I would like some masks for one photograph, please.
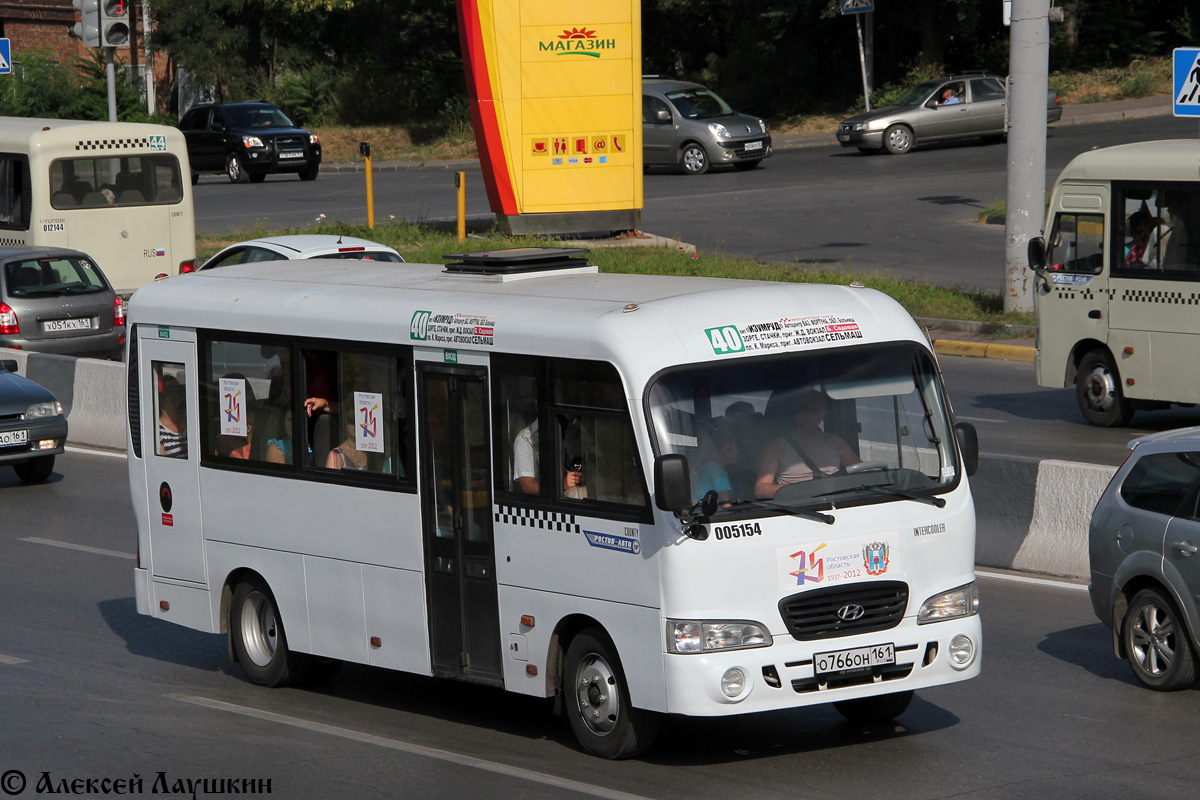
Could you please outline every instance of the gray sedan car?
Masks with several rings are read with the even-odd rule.
[[[62,412],[62,407],[50,391],[30,380],[17,374],[17,362],[11,359],[0,359],[0,466],[12,466],[20,479],[26,482],[44,482],[52,473],[56,454],[63,452],[69,426]]]
[[[1004,141],[1007,131],[1005,79],[981,73],[968,73],[923,82],[909,90],[893,105],[858,114],[841,121],[836,132],[837,141],[844,147],[855,147],[864,153],[884,149],[893,154],[907,153],[918,144],[979,136],[986,140]],[[1049,90],[1047,96],[1047,122],[1057,122],[1061,117],[1062,111],[1056,91]]]
[[[1112,630],[1114,654],[1127,659],[1136,678],[1149,688],[1164,691],[1186,688],[1197,682],[1200,615],[1197,599],[1200,594],[1200,427],[1152,434],[1130,442],[1131,453],[1108,486],[1092,513],[1089,535],[1090,594],[1095,614]]]
[[[74,356],[119,359],[122,355],[126,336],[124,306],[93,259],[81,251],[48,247],[0,249],[0,347],[5,347]]]
[[[646,167],[660,165],[679,166],[689,175],[705,174],[713,165],[730,164],[741,170],[752,170],[772,154],[772,140],[762,119],[734,111],[723,99],[701,85],[687,82],[648,77],[643,79],[643,162]]]

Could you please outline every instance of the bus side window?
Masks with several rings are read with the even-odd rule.
[[[291,347],[285,343],[210,341],[207,346],[208,371],[201,410],[201,430],[205,462],[213,458],[243,460],[265,464],[294,464],[291,383]]]
[[[541,455],[541,412],[543,400],[540,391],[545,364],[545,359],[528,359],[499,357],[493,363],[494,452],[498,455],[494,470],[496,489],[498,494],[514,494],[525,498],[543,495],[540,477]]]
[[[1096,214],[1059,213],[1056,217],[1050,241],[1047,263],[1052,271],[1082,274],[1099,274],[1103,267],[1104,217]]]
[[[183,459],[188,458],[187,443],[187,411],[185,367],[183,363],[152,361],[151,366],[156,381],[155,406],[155,454],[163,457]]]
[[[27,229],[26,188],[28,181],[26,174],[27,166],[23,159],[14,156],[0,155],[0,228]]]

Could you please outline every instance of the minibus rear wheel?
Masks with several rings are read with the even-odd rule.
[[[237,584],[232,597],[230,612],[229,630],[235,655],[247,677],[252,683],[273,687],[290,685],[303,681],[309,661],[305,655],[290,652],[285,631],[273,595],[262,580],[254,576]]]
[[[631,758],[645,752],[653,743],[658,731],[660,719],[655,713],[632,707],[625,678],[614,646],[608,636],[599,628],[589,628],[578,634],[567,648],[563,678],[566,711],[574,734],[583,748],[593,755],[612,760]]]
[[[885,722],[896,718],[908,708],[914,694],[912,690],[903,692],[848,700],[833,703],[836,710],[849,721],[857,723],[872,723]]]
[[[1101,428],[1127,425],[1134,413],[1132,405],[1123,393],[1118,372],[1109,354],[1103,349],[1095,349],[1090,351],[1081,359],[1076,377],[1076,387],[1077,401],[1082,413],[1090,424]]]

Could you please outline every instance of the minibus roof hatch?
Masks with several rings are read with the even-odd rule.
[[[547,248],[525,247],[443,255],[447,263],[446,272],[450,274],[495,275],[508,275],[566,270],[576,270],[589,267],[586,256],[590,250],[583,248]]]

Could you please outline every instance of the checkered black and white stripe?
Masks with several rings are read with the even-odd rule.
[[[92,140],[81,140],[76,143],[76,151],[104,150],[142,148],[148,148],[148,138],[127,138]]]
[[[1160,304],[1196,305],[1199,297],[1194,292],[1187,295],[1180,292],[1156,290],[1126,290],[1121,297],[1121,301]]]
[[[553,531],[581,534],[583,529],[576,522],[575,515],[522,507],[499,505],[495,514],[495,522]]]
[[[27,243],[22,239],[0,237],[0,246],[7,247],[16,247],[23,246]]]

